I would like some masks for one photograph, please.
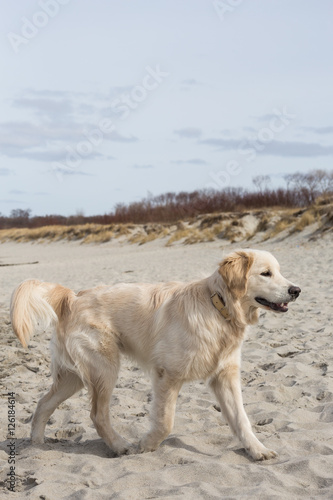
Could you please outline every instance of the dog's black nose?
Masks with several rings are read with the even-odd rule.
[[[301,289],[299,287],[295,286],[291,286],[288,291],[291,296],[295,299],[298,297],[301,292]]]

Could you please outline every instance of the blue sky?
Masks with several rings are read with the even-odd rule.
[[[14,208],[32,209],[33,214],[59,213],[67,215],[82,211],[87,215],[110,212],[119,201],[126,203],[165,192],[236,186],[253,188],[252,178],[257,175],[270,175],[274,186],[283,184],[283,175],[290,172],[332,168],[333,145],[332,90],[333,2],[326,0],[269,0],[144,0],[128,2],[111,0],[17,0],[10,2],[2,0],[0,21],[1,49],[0,182],[0,213],[7,214]]]

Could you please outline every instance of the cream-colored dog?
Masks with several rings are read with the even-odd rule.
[[[151,430],[140,440],[139,451],[154,451],[169,434],[173,426],[177,396],[184,382],[200,379],[208,380],[211,387],[232,430],[238,437],[251,457],[256,460],[268,459],[276,456],[275,452],[267,449],[255,436],[243,406],[240,381],[240,360],[241,348],[247,325],[257,323],[260,308],[286,313],[288,303],[298,297],[301,290],[282,276],[276,259],[268,251],[242,250],[227,255],[214,273],[205,279],[188,283],[132,284],[118,284],[114,286],[101,286],[76,293],[60,285],[32,280],[24,281],[12,292],[11,315],[13,330],[25,348],[38,324],[56,326],[51,343],[53,384],[50,390],[39,402],[32,423],[32,443],[43,443],[46,423],[59,404],[86,385],[91,397],[91,416],[98,433],[116,454],[126,453],[131,447],[111,426],[109,418],[110,398],[117,379],[121,354],[126,354],[138,361],[143,368],[151,373],[154,393]]]

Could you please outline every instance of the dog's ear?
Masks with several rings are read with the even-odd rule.
[[[248,273],[253,263],[254,258],[251,254],[244,251],[237,251],[226,257],[221,263],[219,268],[219,272],[233,296],[238,299],[242,297],[246,294],[247,288]]]

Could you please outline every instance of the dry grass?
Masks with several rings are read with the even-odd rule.
[[[221,221],[228,219],[228,216],[224,214],[215,214],[211,215],[208,215],[201,218],[200,225],[200,229],[213,228],[211,227],[221,226]]]
[[[185,229],[180,229],[175,231],[169,239],[166,244],[166,246],[169,246],[177,241],[190,237],[193,231],[191,228],[187,228]]]
[[[220,225],[220,231],[218,235],[219,238],[228,240],[232,243],[243,240],[249,240],[257,234],[258,230],[258,224],[255,229],[250,226],[244,221],[242,216],[237,218],[233,218],[227,224],[225,223]]]
[[[189,227],[185,229],[176,230],[169,239],[166,244],[166,246],[170,246],[177,241],[184,240],[183,243],[187,245],[204,242],[209,242],[214,241],[217,235],[221,230],[221,226],[219,225],[212,228],[208,228],[203,230],[198,229],[200,228]]]
[[[166,228],[162,226],[155,227],[151,228],[146,226],[140,231],[135,233],[130,237],[128,241],[132,244],[137,244],[142,245],[150,242],[155,240],[159,238],[164,238],[170,234],[169,228]]]
[[[225,222],[221,222],[216,224],[210,228],[208,228],[205,230],[208,237],[210,236],[215,238],[219,236],[224,229],[225,227]]]
[[[127,236],[131,234],[131,230],[135,228],[135,226],[131,224],[119,224],[118,226],[117,224],[114,228],[115,237],[118,238],[122,236]]]
[[[272,230],[268,232],[263,239],[263,241],[273,238],[282,232],[291,227],[292,223],[289,218],[284,218],[277,222],[275,226]]]
[[[70,241],[77,240],[82,240],[86,243],[90,243],[94,242],[99,243],[109,241],[114,235],[110,225],[83,224],[85,225],[63,226],[45,226],[45,227],[29,229],[30,228],[10,229],[0,230],[0,241],[30,242],[35,241],[41,242],[46,241],[55,241],[66,240]]]
[[[239,221],[237,220],[232,220],[224,229],[221,234],[221,238],[226,239],[231,242],[234,242],[238,232]]]
[[[266,214],[262,214],[257,230],[257,232],[266,232],[269,226],[270,219],[268,215]]]
[[[141,245],[152,241],[158,238],[160,236],[156,233],[149,233],[151,234],[141,233],[139,232],[130,237],[128,241],[132,244],[137,244]]]
[[[83,239],[82,243],[88,244],[93,243],[97,244],[101,243],[105,243],[111,241],[115,234],[111,231],[105,230],[106,231],[101,231],[97,233],[92,233],[88,235]]]
[[[184,243],[187,244],[192,244],[204,242],[211,242],[215,240],[215,235],[213,230],[211,229],[206,229],[202,231],[198,229],[194,229],[190,235],[190,236],[185,239]]]
[[[331,231],[333,228],[333,204],[328,205],[330,206],[326,206],[324,211],[322,211],[320,220],[319,221],[319,231],[324,232]]]
[[[255,238],[265,241],[285,232],[285,236],[299,233],[311,224],[318,223],[316,233],[325,232],[332,229],[333,223],[333,203],[322,203],[313,205],[307,209],[276,209],[247,212],[235,212],[219,214],[211,214],[178,222],[174,225],[153,223],[144,225],[124,224],[100,224],[56,225],[33,228],[6,229],[0,230],[0,242],[11,241],[18,242],[73,241],[79,241],[85,244],[99,244],[118,239],[122,242],[141,245],[160,239],[167,238],[166,247],[178,242],[185,244],[193,244],[201,242],[209,242],[217,239],[224,239],[231,242],[244,241]]]
[[[139,231],[137,232],[136,232],[128,239],[129,243],[134,244],[141,244],[143,240],[147,237],[146,233]]]
[[[304,230],[305,228],[306,227],[316,222],[316,218],[314,212],[310,211],[306,211],[296,223],[294,227],[292,228],[290,233],[292,234],[296,232],[300,232]]]
[[[267,240],[275,237],[288,229],[290,229],[294,226],[300,211],[292,209],[283,210],[279,209],[280,210],[269,212],[271,213],[266,214],[266,217],[263,217],[263,223],[258,225],[260,228],[264,228],[266,233],[262,241],[267,241]],[[271,225],[274,220],[274,226]],[[303,210],[302,213],[305,211],[307,210]]]
[[[148,243],[155,240],[156,239],[161,237],[160,234],[152,232],[143,237],[139,244],[141,245],[147,243]]]

